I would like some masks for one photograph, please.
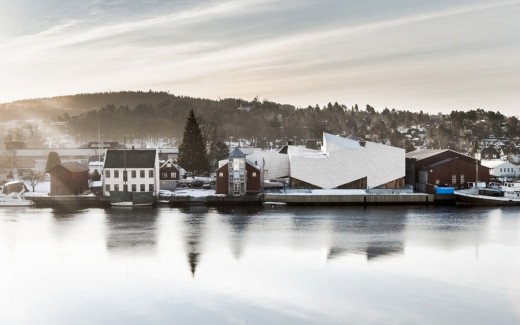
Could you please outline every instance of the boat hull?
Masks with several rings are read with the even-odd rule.
[[[455,193],[457,206],[458,205],[485,206],[520,206],[520,199],[501,197],[496,197],[483,195],[465,194],[459,194]]]

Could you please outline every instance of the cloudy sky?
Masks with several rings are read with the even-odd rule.
[[[251,100],[255,97],[298,106],[305,106],[337,101],[349,106],[370,104],[380,111],[386,107],[435,113],[482,108],[516,116],[520,110],[520,0],[445,0],[427,1],[405,0],[220,0],[0,0],[0,103],[19,99],[104,91],[129,90],[165,90],[174,94],[216,99],[230,97]]]

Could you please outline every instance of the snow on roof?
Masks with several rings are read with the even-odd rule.
[[[512,165],[512,164],[506,161],[498,160],[482,160],[481,163],[481,165],[489,168],[495,168],[502,165]]]
[[[444,152],[447,151],[451,151],[448,149],[421,149],[417,150],[406,153],[406,158],[414,158],[418,160],[420,160],[431,157]]]

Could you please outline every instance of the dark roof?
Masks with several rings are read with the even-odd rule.
[[[115,150],[107,150],[105,161],[104,168],[151,168],[155,167],[156,151],[155,149],[142,149],[120,150]]]
[[[62,163],[58,164],[51,169],[51,170],[61,166],[63,168],[71,172],[72,173],[78,173],[87,171],[88,173],[89,169],[89,168],[79,163],[75,162],[64,162],[66,163]]]
[[[246,157],[246,153],[245,155],[238,147],[235,147],[233,151],[229,154],[229,158],[242,158]]]

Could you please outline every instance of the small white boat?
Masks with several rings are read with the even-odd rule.
[[[22,195],[25,190],[20,191],[22,192],[16,193],[14,192],[9,194],[0,196],[0,207],[22,207],[31,206],[35,203],[31,200],[26,200]]]

